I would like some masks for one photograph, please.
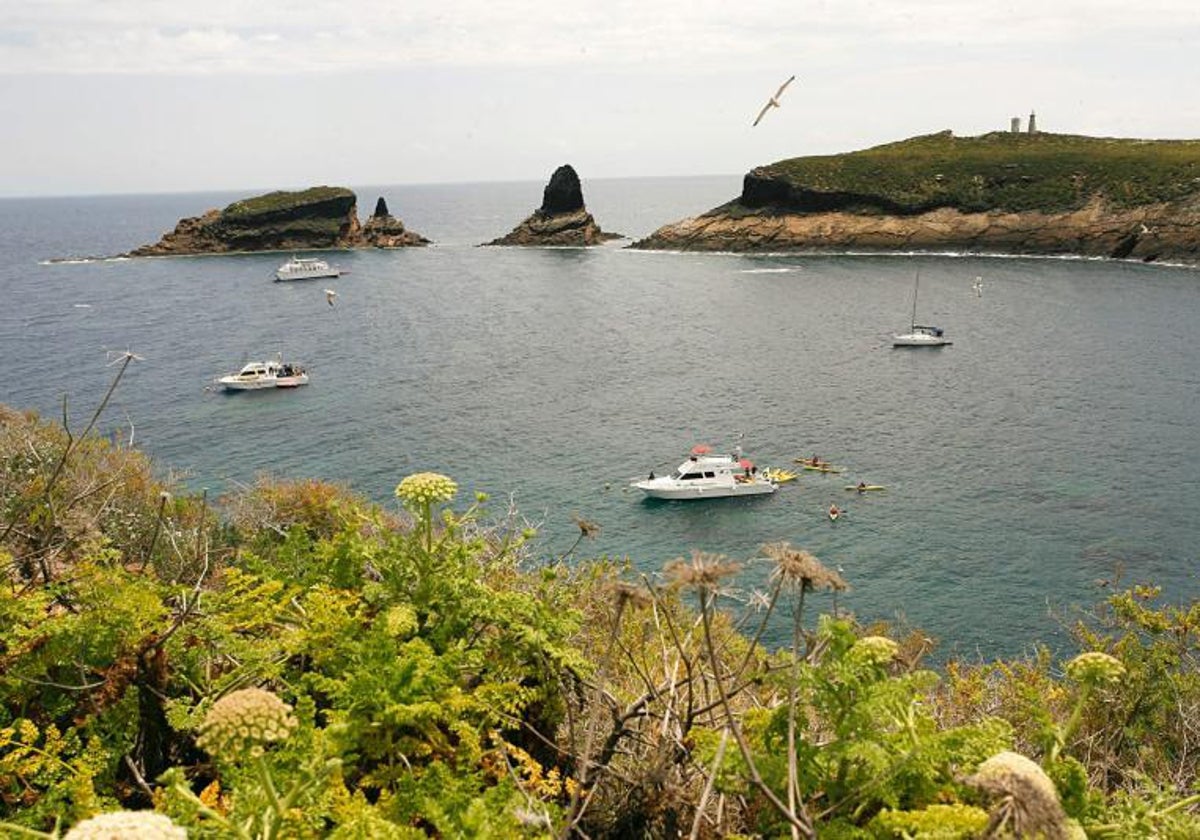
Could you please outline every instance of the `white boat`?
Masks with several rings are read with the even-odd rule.
[[[254,390],[272,388],[293,388],[308,384],[308,376],[304,369],[298,365],[284,362],[278,358],[274,360],[246,363],[239,372],[220,377],[216,382],[226,390]]]
[[[919,271],[914,286],[914,291],[910,331],[904,334],[893,335],[893,347],[938,347],[953,344],[945,336],[942,328],[929,325],[917,325],[916,320],[917,296],[919,288]]]
[[[755,467],[753,463],[743,457],[739,447],[731,454],[713,454],[707,445],[700,445],[693,448],[688,458],[671,474],[657,477],[652,471],[647,478],[630,484],[651,498],[685,500],[757,495],[774,493],[778,488],[777,483]]]
[[[294,256],[275,271],[275,281],[324,278],[335,278],[340,276],[341,270],[335,267],[331,267],[326,261],[318,258],[301,258]]]
[[[910,332],[893,336],[893,347],[936,347],[949,345],[953,342],[944,337],[944,332],[940,327],[923,325],[918,325],[914,323]]]

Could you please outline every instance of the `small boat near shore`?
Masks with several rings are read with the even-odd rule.
[[[278,267],[275,273],[275,281],[327,278],[335,278],[341,275],[341,269],[330,266],[328,262],[319,258],[302,258],[295,256]]]
[[[768,494],[776,492],[778,485],[763,471],[759,471],[752,462],[742,456],[740,446],[731,454],[713,454],[709,445],[699,445],[693,448],[687,459],[669,475],[657,476],[652,471],[646,479],[633,482],[631,487],[641,490],[650,498],[677,500],[691,500]]]
[[[222,389],[230,391],[259,390],[273,388],[293,388],[308,384],[309,378],[304,368],[296,364],[283,362],[281,357],[274,360],[250,362],[246,364],[236,373],[232,373],[218,378],[217,383]]]

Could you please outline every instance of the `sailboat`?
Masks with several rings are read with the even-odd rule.
[[[917,325],[916,320],[917,299],[919,288],[919,272],[917,272],[914,288],[913,302],[910,326],[910,333],[893,335],[893,347],[939,347],[953,344],[950,340],[945,338],[943,329],[937,326],[923,325]]]

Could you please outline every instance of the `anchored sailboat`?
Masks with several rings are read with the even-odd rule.
[[[938,347],[953,344],[950,340],[945,338],[943,329],[937,326],[925,325],[917,325],[916,320],[917,303],[919,288],[919,270],[915,278],[913,301],[909,333],[893,335],[893,347]]]

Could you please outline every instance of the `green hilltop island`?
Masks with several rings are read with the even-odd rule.
[[[286,251],[324,249],[391,248],[427,245],[429,240],[405,228],[403,222],[391,215],[383,198],[379,197],[373,214],[362,224],[358,218],[356,193],[344,187],[318,186],[299,191],[278,191],[234,202],[223,209],[212,209],[198,217],[184,218],[157,243],[136,248],[125,256],[173,256],[260,251]]]
[[[630,248],[751,252],[794,251],[952,251],[1030,255],[1063,255],[1190,263],[1200,262],[1200,140],[1140,140],[1047,133],[994,132],[972,137],[957,137],[949,130],[843,154],[792,158],[756,168],[745,174],[741,196],[701,215],[668,224]]]

